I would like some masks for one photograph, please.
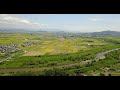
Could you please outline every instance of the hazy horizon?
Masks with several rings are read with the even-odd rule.
[[[53,30],[74,32],[98,32],[108,30],[116,31],[120,31],[120,25],[119,27],[120,21],[120,14],[0,14],[0,28],[9,28],[26,29],[30,29],[34,31],[35,30]]]

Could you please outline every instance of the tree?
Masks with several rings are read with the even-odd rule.
[[[108,75],[109,76],[111,76],[110,72]]]

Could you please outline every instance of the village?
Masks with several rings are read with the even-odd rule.
[[[20,50],[19,46],[26,47],[36,44],[35,42],[27,42],[25,43],[20,45],[14,44],[6,44],[0,45],[0,54],[8,53],[12,53],[16,52]]]
[[[0,45],[0,55],[2,53],[15,52],[19,50],[18,47],[18,45],[16,44],[7,44],[5,45]]]
[[[25,47],[30,46],[38,43],[34,42],[25,42],[27,43],[21,44],[21,46]]]

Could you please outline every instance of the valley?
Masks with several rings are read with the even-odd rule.
[[[57,33],[48,32],[20,33],[5,33],[1,32],[0,35],[0,75],[3,76],[55,76],[99,76],[120,75],[120,67],[119,69],[120,61],[120,53],[119,55],[120,49],[120,45],[119,40],[120,42],[120,38],[119,36],[105,35],[95,34],[95,33],[90,35],[86,34],[71,33],[63,32],[55,32]]]

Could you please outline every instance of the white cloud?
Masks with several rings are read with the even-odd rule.
[[[34,23],[32,24],[40,26],[42,24],[38,23]]]
[[[12,25],[10,26],[12,27],[16,26],[15,25],[19,27],[24,26],[22,27],[30,27],[28,28],[33,27],[38,28],[42,27],[46,27],[49,25],[45,24],[42,24],[34,22],[32,22],[28,20],[20,18],[14,15],[8,14],[0,14],[0,24]],[[27,25],[28,26],[26,26],[26,25]]]
[[[46,14],[52,16],[56,15],[58,14]]]
[[[96,21],[94,22],[99,21],[103,21],[105,19],[101,18],[89,18],[90,21]]]
[[[74,31],[85,32],[89,32],[100,31],[111,30],[120,31],[120,26],[118,25],[119,26],[115,25],[111,26],[112,25],[107,26],[93,25],[73,25],[75,26],[70,25],[66,25],[62,27],[58,27],[57,29],[59,29],[59,28],[63,30],[70,31]]]
[[[20,20],[20,22],[27,24],[31,24],[30,21],[26,20]]]
[[[47,24],[40,24],[43,26],[47,27],[49,25]]]

